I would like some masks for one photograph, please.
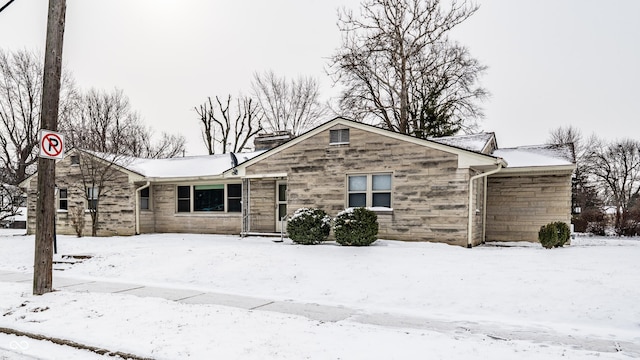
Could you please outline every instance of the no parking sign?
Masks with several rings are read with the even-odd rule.
[[[60,133],[47,130],[41,130],[39,134],[39,143],[40,147],[39,156],[44,158],[55,159],[62,159],[64,155],[64,136]]]

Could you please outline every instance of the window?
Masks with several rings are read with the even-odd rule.
[[[71,165],[79,165],[80,161],[79,156],[77,155],[73,155],[70,157]]]
[[[348,207],[366,207],[367,176],[349,176],[349,196]]]
[[[68,210],[68,192],[66,188],[59,188],[58,191],[58,210]]]
[[[191,186],[178,186],[177,191],[177,202],[178,200],[177,209],[178,212],[191,212]]]
[[[369,175],[352,175],[348,176],[348,207],[391,207],[391,174],[373,174]]]
[[[193,211],[224,211],[224,185],[220,184],[221,185],[200,185],[194,186],[194,204]]]
[[[148,210],[149,208],[149,199],[150,189],[151,188],[147,187],[141,190],[140,191],[140,209],[144,210]]]
[[[349,142],[349,129],[339,129],[335,130],[330,130],[330,144],[348,144]]]
[[[241,212],[242,184],[212,184],[208,185],[177,186],[177,212]]]
[[[227,196],[228,212],[241,212],[242,184],[227,184]]]
[[[88,206],[87,208],[91,210],[96,210],[98,205],[99,187],[90,187],[92,188],[87,188],[87,194]]]
[[[378,175],[372,175],[372,207],[384,207],[391,208],[391,174],[380,174]]]

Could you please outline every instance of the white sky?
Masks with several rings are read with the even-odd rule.
[[[325,72],[328,58],[341,43],[336,24],[336,9],[344,5],[357,9],[359,0],[67,0],[67,19],[64,43],[63,62],[81,88],[123,89],[147,123],[158,131],[181,133],[187,137],[187,150],[190,155],[204,154],[206,150],[200,137],[199,121],[193,108],[204,102],[208,96],[248,93],[253,72],[270,70],[290,78],[300,75],[316,76],[321,81],[325,98],[336,92]],[[640,0],[483,0],[479,11],[452,34],[453,38],[468,46],[472,54],[490,67],[481,82],[493,95],[484,105],[486,117],[481,124],[483,130],[496,132],[500,147],[544,143],[550,129],[571,124],[581,129],[584,135],[595,133],[609,140],[626,137],[636,138],[640,125],[640,20]],[[44,50],[47,0],[17,0],[0,14],[0,47],[6,50],[24,49]]]

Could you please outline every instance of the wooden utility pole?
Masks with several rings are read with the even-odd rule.
[[[33,291],[33,295],[41,295],[52,291],[52,267],[55,207],[55,160],[40,157],[38,163],[38,174],[36,218],[35,253]],[[57,126],[61,80],[63,39],[65,23],[66,0],[50,0],[49,3],[43,84],[41,118],[41,129],[57,131]]]

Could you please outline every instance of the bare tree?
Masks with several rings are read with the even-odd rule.
[[[254,136],[262,130],[262,113],[256,106],[251,98],[245,97],[237,99],[235,109],[232,106],[232,98],[230,94],[224,103],[218,96],[215,97],[216,103],[212,101],[211,97],[204,103],[194,108],[198,115],[203,126],[203,140],[210,155],[218,152],[218,149],[221,153],[236,152],[240,152],[247,148]]]
[[[77,98],[72,116],[61,126],[69,144],[82,149],[112,154],[149,158],[175,157],[183,153],[185,148],[185,138],[181,135],[163,133],[159,141],[153,141],[153,130],[144,125],[138,113],[132,109],[129,99],[120,88],[109,92],[103,90],[91,89]]]
[[[358,120],[376,123],[389,130],[421,137],[449,135],[474,128],[476,119],[483,116],[477,102],[487,97],[489,93],[477,84],[479,76],[487,69],[470,56],[466,48],[449,40],[446,36],[450,30],[474,14],[478,7],[467,3],[452,2],[450,8],[443,10],[439,0],[365,0],[361,5],[361,13],[358,17],[351,11],[342,9],[339,14],[338,25],[343,34],[343,45],[331,58],[332,75],[335,81],[340,82],[345,89],[340,99],[340,107],[344,113]]]
[[[21,207],[25,206],[24,201],[24,194],[17,186],[4,183],[0,182],[0,222],[15,216],[17,215],[21,215],[23,210]]]
[[[183,135],[170,134],[163,132],[160,139],[156,141],[152,139],[154,134],[152,130],[140,125],[138,135],[131,138],[131,141],[127,144],[128,152],[131,156],[143,158],[170,158],[179,156],[183,154],[185,150],[185,143],[186,141]]]
[[[587,170],[602,190],[610,204],[616,206],[615,223],[615,229],[619,235],[624,235],[625,221],[628,217],[631,204],[640,194],[640,141],[627,139],[608,144],[602,141],[593,144],[586,156],[587,162]]]
[[[585,151],[585,145],[582,143],[584,142],[582,134],[580,130],[572,126],[568,126],[566,127],[559,127],[550,131],[550,135],[547,143],[552,144],[571,144],[572,148],[572,153],[574,160],[578,163],[584,155]]]
[[[252,84],[253,93],[264,116],[263,123],[265,130],[273,132],[289,130],[296,136],[321,123],[328,111],[327,107],[321,104],[319,100],[319,84],[315,78],[302,76],[289,81],[284,77],[277,77],[272,70],[261,74],[255,72]]]
[[[78,165],[80,172],[80,177],[79,181],[70,182],[69,186],[74,189],[78,193],[82,193],[87,205],[87,209],[91,218],[91,226],[92,236],[97,236],[100,224],[99,220],[100,216],[100,203],[115,190],[113,184],[124,174],[119,170],[119,166],[126,165],[131,158],[122,154],[108,154],[81,150],[77,152],[78,156]],[[82,207],[84,205],[77,203],[76,208]],[[80,211],[75,208],[70,211]]]
[[[559,127],[550,131],[550,136],[546,143],[553,144],[569,144],[571,147],[573,160],[576,162],[576,169],[572,178],[572,222],[577,232],[586,232],[591,231],[599,234],[603,234],[604,228],[604,212],[601,194],[598,190],[598,185],[593,180],[589,173],[587,155],[593,144],[597,144],[599,140],[593,136],[585,140],[580,130],[572,126]]]
[[[6,171],[3,181],[15,185],[25,179],[36,171],[38,143],[38,134],[40,127],[40,118],[43,78],[43,62],[40,55],[26,51],[8,52],[0,49],[0,167]],[[75,94],[73,82],[69,74],[63,74],[59,111],[59,119],[68,117],[71,103]]]
[[[118,166],[125,166],[135,157],[153,157],[176,156],[184,151],[184,136],[163,134],[163,138],[157,143],[152,142],[152,131],[143,124],[138,113],[132,109],[129,99],[122,90],[116,89],[110,92],[91,89],[77,98],[72,116],[61,127],[66,136],[67,142],[77,149],[80,178],[69,187],[77,187],[76,192],[84,194],[87,210],[91,217],[92,236],[96,236],[100,226],[100,203],[115,190],[113,185],[122,174]]]

